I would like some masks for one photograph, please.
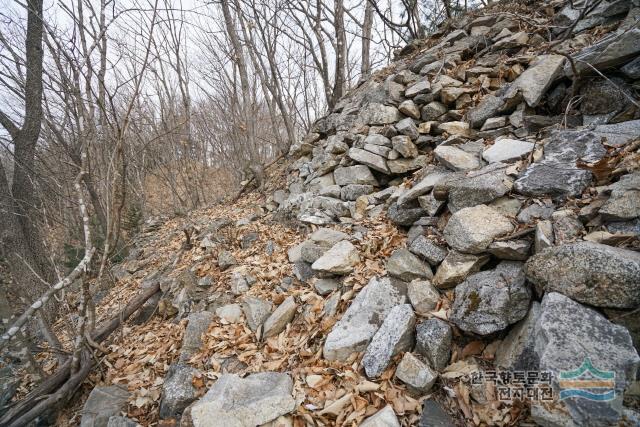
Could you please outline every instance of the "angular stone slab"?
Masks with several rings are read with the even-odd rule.
[[[364,350],[392,308],[396,305],[406,303],[406,284],[386,277],[382,278],[373,277],[369,282],[356,296],[342,317],[334,326],[328,335],[324,345],[323,354],[326,359],[331,360],[345,361],[350,355]]]

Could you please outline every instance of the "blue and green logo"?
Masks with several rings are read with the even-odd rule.
[[[573,397],[578,397],[596,401],[609,401],[614,399],[616,395],[615,390],[615,372],[599,370],[593,366],[589,358],[585,358],[581,366],[574,370],[570,371],[561,371],[559,375],[560,399],[561,400]]]

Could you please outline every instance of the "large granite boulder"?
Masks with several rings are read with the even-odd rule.
[[[632,343],[631,335],[624,327],[613,324],[596,311],[582,305],[559,293],[551,292],[546,294],[542,300],[540,318],[536,324],[535,341],[535,352],[539,360],[539,371],[551,371],[553,376],[552,383],[555,392],[571,393],[569,387],[562,388],[560,375],[563,374],[569,380],[585,379],[596,374],[598,379],[603,380],[611,379],[613,383],[613,390],[601,389],[580,389],[581,393],[590,392],[598,396],[611,395],[603,401],[578,397],[567,397],[559,403],[568,411],[576,425],[589,426],[617,425],[623,412],[622,405],[624,391],[628,384],[635,379],[640,365],[640,358]]]
[[[106,427],[111,416],[120,415],[120,412],[126,410],[127,403],[129,396],[129,392],[125,389],[119,386],[97,386],[92,390],[81,411],[82,416],[80,423],[80,427]]]
[[[436,370],[440,371],[445,368],[449,361],[451,352],[452,335],[453,335],[451,326],[446,322],[437,318],[433,318],[424,321],[419,324],[416,329],[416,352],[422,355],[428,360],[431,367]]]
[[[406,303],[406,283],[388,278],[380,278],[374,277],[369,282],[356,296],[342,317],[334,326],[328,335],[324,345],[323,354],[326,359],[344,361],[352,354],[363,351],[367,346],[390,311],[396,305]]]
[[[484,252],[494,239],[513,231],[514,227],[509,219],[494,209],[485,205],[481,204],[476,206],[464,208],[454,213],[449,220],[444,230],[444,236],[448,244],[453,248],[464,253],[478,254]]]
[[[538,369],[538,359],[535,353],[535,327],[540,315],[541,308],[539,303],[534,301],[526,317],[516,324],[501,343],[496,352],[495,359],[495,366],[507,370],[522,370],[529,371]]]
[[[428,279],[432,278],[432,273],[430,267],[407,249],[403,248],[394,251],[387,261],[386,268],[389,275],[397,278],[406,282],[416,279]]]
[[[194,376],[198,374],[198,370],[186,364],[177,363],[170,366],[165,377],[163,385],[159,413],[160,419],[179,418],[185,409],[198,398],[198,390],[194,387],[192,383]]]
[[[375,378],[381,375],[385,370],[394,356],[404,351],[409,351],[413,346],[414,340],[415,315],[410,304],[401,304],[392,308],[389,312],[381,326],[373,337],[364,354],[362,361],[366,375],[371,378]]]
[[[540,161],[533,163],[526,169],[515,183],[514,188],[517,192],[529,196],[548,196],[561,198],[580,195],[591,182],[592,176],[590,171],[575,167],[578,161],[589,163],[597,162],[605,156],[606,151],[597,135],[592,132],[584,131],[562,131],[553,133],[549,141],[544,147],[544,158]]]
[[[296,402],[292,395],[293,391],[293,382],[288,374],[273,372],[258,372],[242,378],[234,374],[225,374],[220,377],[211,388],[191,409],[191,416],[195,427],[223,426],[228,427],[253,427],[267,423],[293,411],[296,406]]]
[[[461,284],[456,287],[455,298],[450,318],[461,330],[481,335],[486,335],[503,330],[510,325],[519,321],[527,314],[532,293],[525,283],[525,277],[521,263],[513,261],[503,261],[495,269],[477,273],[469,277]]]
[[[527,262],[525,268],[527,279],[534,283],[539,289],[548,292],[559,292],[575,300],[594,306],[620,308],[632,308],[640,305],[640,253],[593,242],[576,242],[546,249],[530,258]]]
[[[346,240],[342,240],[334,245],[312,264],[312,269],[319,272],[335,274],[349,274],[360,261],[360,257],[357,249],[353,244]]]
[[[215,316],[213,312],[204,311],[190,314],[188,317],[188,323],[183,336],[182,347],[180,353],[180,361],[183,362],[187,361],[202,348],[202,336],[207,330]]]

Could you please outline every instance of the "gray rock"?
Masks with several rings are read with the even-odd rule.
[[[456,287],[455,298],[450,318],[458,327],[464,331],[482,335],[486,335],[503,330],[508,326],[521,320],[527,313],[531,297],[531,292],[525,284],[525,277],[522,267],[522,263],[510,261],[503,261],[493,270],[479,272],[469,277],[461,284]]]
[[[347,274],[353,271],[355,265],[360,264],[360,257],[358,251],[355,246],[348,241],[344,240],[337,243],[333,246],[311,265],[312,269],[319,272],[335,274]]]
[[[594,44],[573,55],[576,72],[583,74],[594,74],[592,67],[598,70],[603,70],[623,64],[638,55],[640,51],[640,28],[633,28],[626,31],[620,31],[613,32],[604,37]],[[565,74],[569,77],[573,75],[573,70],[569,63],[565,67]]]
[[[263,329],[263,337],[266,338],[277,335],[285,329],[286,325],[292,321],[296,313],[297,305],[293,296],[288,296],[265,321]]]
[[[392,160],[391,159],[387,161],[387,165],[392,175],[393,174],[404,174],[408,172],[423,168],[427,165],[428,161],[428,157],[424,155],[420,155],[414,158],[400,158]],[[395,150],[390,153],[397,153]]]
[[[526,240],[511,240],[507,241],[500,241],[494,242],[488,246],[488,252],[499,259],[505,260],[526,261],[529,256],[531,246],[531,242]]]
[[[363,148],[367,151],[368,151],[381,156],[385,158],[389,158],[390,154],[393,150],[390,148],[385,146],[369,144],[365,144]]]
[[[506,174],[507,166],[501,163],[495,163],[478,170],[453,175],[441,181],[435,188],[444,188],[448,189],[448,205],[451,212],[456,212],[461,209],[482,204],[487,204],[508,193],[511,189],[513,184],[512,179]]]
[[[579,221],[577,215],[572,211],[568,209],[557,211],[552,214],[554,236],[556,245],[573,242],[583,235],[585,231],[584,227],[581,221]]]
[[[340,284],[339,280],[332,278],[320,278],[314,283],[314,287],[317,293],[322,296],[325,296],[333,292],[339,288]]]
[[[418,201],[421,207],[426,211],[428,215],[434,217],[440,214],[441,211],[444,207],[446,203],[445,201],[435,199],[432,193],[427,195],[421,196],[418,197]]]
[[[414,143],[411,141],[410,136],[400,135],[392,138],[393,148],[400,153],[403,157],[408,158],[415,158],[418,154],[418,150]]]
[[[508,97],[513,97],[512,93],[519,92],[530,107],[536,107],[540,102],[553,82],[563,74],[563,67],[566,61],[566,57],[559,55],[541,55],[536,58],[535,62],[516,79],[511,85]]]
[[[188,361],[195,353],[199,352],[202,346],[202,336],[207,330],[214,317],[213,313],[206,311],[193,313],[188,316],[188,323],[183,336],[183,340],[179,360],[182,362]]]
[[[273,201],[279,205],[283,204],[289,196],[289,192],[285,190],[277,190],[272,194]]]
[[[307,185],[307,190],[313,193],[326,193],[331,186],[335,185],[335,183],[333,175],[333,171],[317,177],[313,178]],[[314,174],[310,176],[315,176]],[[336,163],[334,166],[338,164]]]
[[[615,375],[615,399],[608,401],[596,401],[588,399],[570,398],[562,400],[576,425],[587,426],[616,425],[622,413],[622,399],[626,386],[635,379],[640,365],[640,358],[632,343],[631,337],[625,328],[611,323],[596,311],[581,305],[559,293],[551,292],[545,295],[542,301],[540,318],[536,324],[535,339],[535,352],[539,359],[539,370],[553,372],[552,383],[555,393],[559,392],[559,376],[561,372],[576,370],[589,361],[591,365],[601,371],[613,371]]]
[[[522,202],[518,199],[504,196],[493,201],[488,205],[497,211],[508,217],[515,217],[519,211],[522,206]]]
[[[533,151],[534,147],[533,143],[525,141],[504,138],[497,141],[482,153],[483,159],[490,163],[501,162],[509,162],[521,159]]]
[[[424,121],[432,121],[437,120],[448,111],[448,107],[441,103],[436,101],[433,101],[423,106],[421,112],[421,116]]]
[[[611,196],[599,210],[599,213],[605,221],[622,221],[634,219],[640,216],[640,173],[635,173],[622,176],[618,182],[611,185]]]
[[[408,87],[405,92],[405,96],[408,98],[412,98],[418,95],[430,92],[431,88],[431,85],[428,78],[425,78]]]
[[[521,47],[526,45],[529,40],[528,34],[524,32],[519,32],[502,38],[492,45],[493,50],[509,49]]]
[[[332,246],[318,243],[311,240],[306,240],[308,241],[303,242],[301,249],[301,254],[302,260],[308,263],[313,263],[325,253],[325,252]]]
[[[364,354],[362,361],[366,375],[370,378],[375,378],[379,376],[384,372],[394,356],[404,351],[410,350],[414,344],[415,315],[410,304],[401,304],[392,308],[385,318],[383,323],[373,337]]]
[[[120,412],[126,410],[129,393],[126,389],[118,386],[97,386],[92,390],[83,407],[81,413],[82,415],[80,423],[80,427],[106,427],[110,417],[116,415],[120,415]]]
[[[321,245],[330,247],[343,240],[349,239],[349,235],[341,231],[326,227],[322,227],[313,232],[309,237],[309,239]]]
[[[421,235],[414,239],[410,244],[409,249],[413,254],[417,255],[428,262],[431,266],[436,266],[442,262],[446,256],[448,252],[446,249],[426,237]]]
[[[399,427],[401,426],[399,422],[391,405],[387,405],[382,409],[377,412],[373,415],[365,419],[360,425],[360,427]]]
[[[448,244],[453,248],[461,252],[476,254],[483,252],[492,243],[495,238],[513,231],[514,227],[508,218],[489,207],[485,205],[479,205],[462,209],[454,213],[449,220],[444,230],[444,236]]]
[[[336,184],[343,186],[351,184],[360,184],[377,186],[378,182],[373,175],[368,167],[364,165],[356,165],[354,166],[338,168],[334,170],[334,177]]]
[[[544,220],[543,221],[539,221],[536,225],[534,240],[534,250],[536,254],[541,252],[545,249],[554,245],[554,241],[553,226],[551,222],[552,221]]]
[[[388,138],[380,134],[370,134],[365,138],[364,143],[366,145],[368,144],[389,147],[390,149],[391,145],[391,140]]]
[[[301,260],[293,264],[293,273],[296,278],[301,282],[305,283],[315,276],[315,271],[311,268],[311,264],[310,264]]]
[[[488,119],[499,113],[505,106],[506,102],[500,97],[492,94],[488,94],[483,97],[479,104],[468,111],[467,112],[466,118],[472,128],[478,128]]]
[[[242,318],[242,307],[238,304],[228,304],[223,306],[216,309],[215,311],[216,315],[220,317],[224,321],[231,323],[239,323]]]
[[[383,157],[362,149],[356,148],[354,147],[349,150],[348,155],[353,161],[360,163],[380,172],[387,174],[391,173],[386,161]]]
[[[138,423],[126,417],[122,416],[111,416],[108,421],[107,426],[108,427],[137,427],[141,425]]]
[[[540,304],[534,300],[526,317],[516,324],[510,331],[506,338],[502,341],[495,354],[495,366],[510,371],[520,370],[530,371],[538,369],[538,359],[535,353],[535,327],[541,312]]]
[[[249,327],[255,333],[270,315],[273,308],[272,303],[256,297],[245,297],[242,303],[242,308]]]
[[[479,168],[481,165],[479,159],[474,155],[466,152],[456,147],[439,145],[434,151],[435,158],[442,164],[448,168],[455,171],[459,171],[475,169]]]
[[[432,285],[430,281],[426,280],[415,279],[408,284],[408,296],[412,306],[417,314],[423,316],[427,316],[431,311],[435,310],[440,298],[440,295],[436,288]]]
[[[219,253],[218,258],[218,266],[221,271],[223,271],[227,269],[232,266],[237,265],[237,262],[235,258],[232,253],[226,250],[223,250]]]
[[[370,103],[360,110],[358,117],[359,121],[365,124],[374,125],[382,125],[395,123],[402,118],[397,108],[376,103]]]
[[[626,83],[624,79],[612,76],[611,78],[596,80],[592,80],[589,85],[582,87],[580,93],[582,100],[580,104],[580,111],[585,117],[590,116],[604,116],[606,117],[601,124],[606,124],[610,117],[630,106],[626,99],[626,94],[632,90]]]
[[[259,238],[258,233],[254,232],[252,232],[243,235],[240,241],[240,247],[243,249],[249,249]]]
[[[417,279],[431,279],[433,276],[432,272],[429,266],[405,248],[401,248],[394,251],[388,259],[386,265],[386,269],[389,275],[391,276],[407,282]]]
[[[374,187],[370,185],[350,184],[342,187],[340,195],[341,199],[347,201],[354,201],[363,196],[370,194],[374,192]]]
[[[325,302],[322,312],[322,316],[327,317],[334,317],[337,312],[338,307],[342,296],[340,292],[334,292]]]
[[[247,278],[243,273],[244,272],[236,271],[232,273],[230,280],[230,284],[231,292],[235,295],[241,295],[248,291],[250,287]]]
[[[461,253],[453,250],[451,250],[438,268],[433,279],[434,285],[441,289],[445,289],[453,287],[463,281],[467,276],[476,272],[489,260],[489,256],[483,255],[479,256]]]
[[[412,118],[406,118],[395,124],[396,130],[401,134],[406,136],[410,138],[411,140],[415,140],[419,137],[419,133],[417,128]],[[396,144],[393,144],[394,138],[398,138],[396,137],[392,138],[393,145],[396,150],[402,153],[396,146]],[[404,156],[407,157],[417,157],[417,152],[412,156]]]
[[[481,128],[481,131],[486,131],[498,129],[507,126],[507,119],[509,119],[505,116],[500,116],[498,117],[494,117],[487,119]]]
[[[411,353],[408,352],[404,354],[402,359],[398,365],[395,373],[395,377],[407,385],[410,391],[421,395],[429,392],[435,383],[438,375],[437,372],[434,372],[429,365],[425,363]]]
[[[620,69],[626,76],[632,79],[640,79],[640,57],[639,57],[634,60],[628,63]]]
[[[452,174],[443,168],[433,167],[428,167],[428,168],[424,177],[410,189],[401,194],[398,200],[398,205],[404,205],[431,191],[433,187],[443,180],[443,179]]]
[[[442,407],[439,403],[432,399],[424,400],[422,411],[422,414],[419,422],[418,427],[454,427],[456,424],[453,419]]]
[[[554,208],[553,204],[542,204],[534,203],[522,210],[517,216],[517,220],[521,223],[529,223],[537,219],[549,219],[554,212]]]
[[[0,407],[3,407],[13,399],[21,383],[20,379],[15,377],[15,370],[13,366],[7,365],[0,369]],[[12,314],[12,311],[9,306],[9,302],[4,298],[0,296],[0,311],[3,314],[0,318],[3,322],[9,320]],[[3,328],[0,328],[0,332],[4,332]]]
[[[170,366],[165,377],[162,390],[162,396],[160,404],[159,415],[161,419],[175,418],[179,418],[185,409],[198,398],[198,391],[192,384],[193,377],[199,373],[198,370],[185,364],[178,363]]]
[[[430,364],[435,370],[440,371],[446,367],[449,361],[451,348],[452,336],[452,327],[446,322],[437,318],[432,318],[419,324],[416,329],[416,347],[415,351],[427,358]]]
[[[591,242],[579,242],[546,249],[530,258],[525,267],[527,278],[541,290],[548,292],[559,292],[583,303],[599,307],[630,308],[640,305],[640,254],[629,250]]]
[[[426,213],[425,210],[419,207],[401,207],[396,203],[392,203],[389,207],[387,213],[388,217],[394,224],[404,226],[411,226],[415,222],[421,218]]]
[[[191,415],[195,427],[202,427],[214,425],[232,427],[253,427],[267,423],[293,411],[296,406],[296,402],[292,395],[293,391],[293,382],[287,374],[272,372],[262,372],[251,374],[244,379],[234,374],[225,374],[220,377],[211,388],[191,409]]]
[[[302,256],[301,253],[301,249],[304,243],[304,242],[297,245],[295,245],[291,247],[287,250],[287,253],[288,259],[290,263],[294,263],[300,261]]]
[[[600,141],[600,138],[591,132],[581,131],[561,131],[553,134],[545,147],[544,159],[530,165],[515,183],[514,187],[519,193],[531,196],[548,196],[557,197],[578,196],[590,183],[593,175],[587,170],[580,169],[575,166],[578,160],[589,163],[601,160],[606,152]]]
[[[342,317],[334,326],[328,335],[324,345],[323,352],[324,358],[330,360],[344,361],[354,353],[363,351],[367,346],[387,315],[393,307],[406,301],[406,285],[402,282],[396,281],[389,278],[378,278],[374,277],[369,282],[356,296]]]
[[[437,125],[436,131],[440,133],[446,133],[450,136],[458,136],[467,138],[471,136],[471,134],[468,123],[460,121],[452,121],[450,122],[441,123]]]
[[[212,286],[213,284],[213,278],[210,276],[204,276],[198,280],[197,286],[203,288],[208,288]]]

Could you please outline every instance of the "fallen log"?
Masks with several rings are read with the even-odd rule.
[[[85,350],[81,353],[80,364],[76,372],[71,373],[71,357],[61,367],[57,371],[46,379],[23,399],[14,403],[0,419],[0,427],[17,427],[26,425],[51,409],[57,409],[57,405],[67,401],[83,382],[94,366],[94,358],[89,350]],[[145,290],[132,299],[117,315],[100,325],[91,335],[91,339],[98,344],[102,342],[148,300],[152,296],[160,290],[159,283]]]

